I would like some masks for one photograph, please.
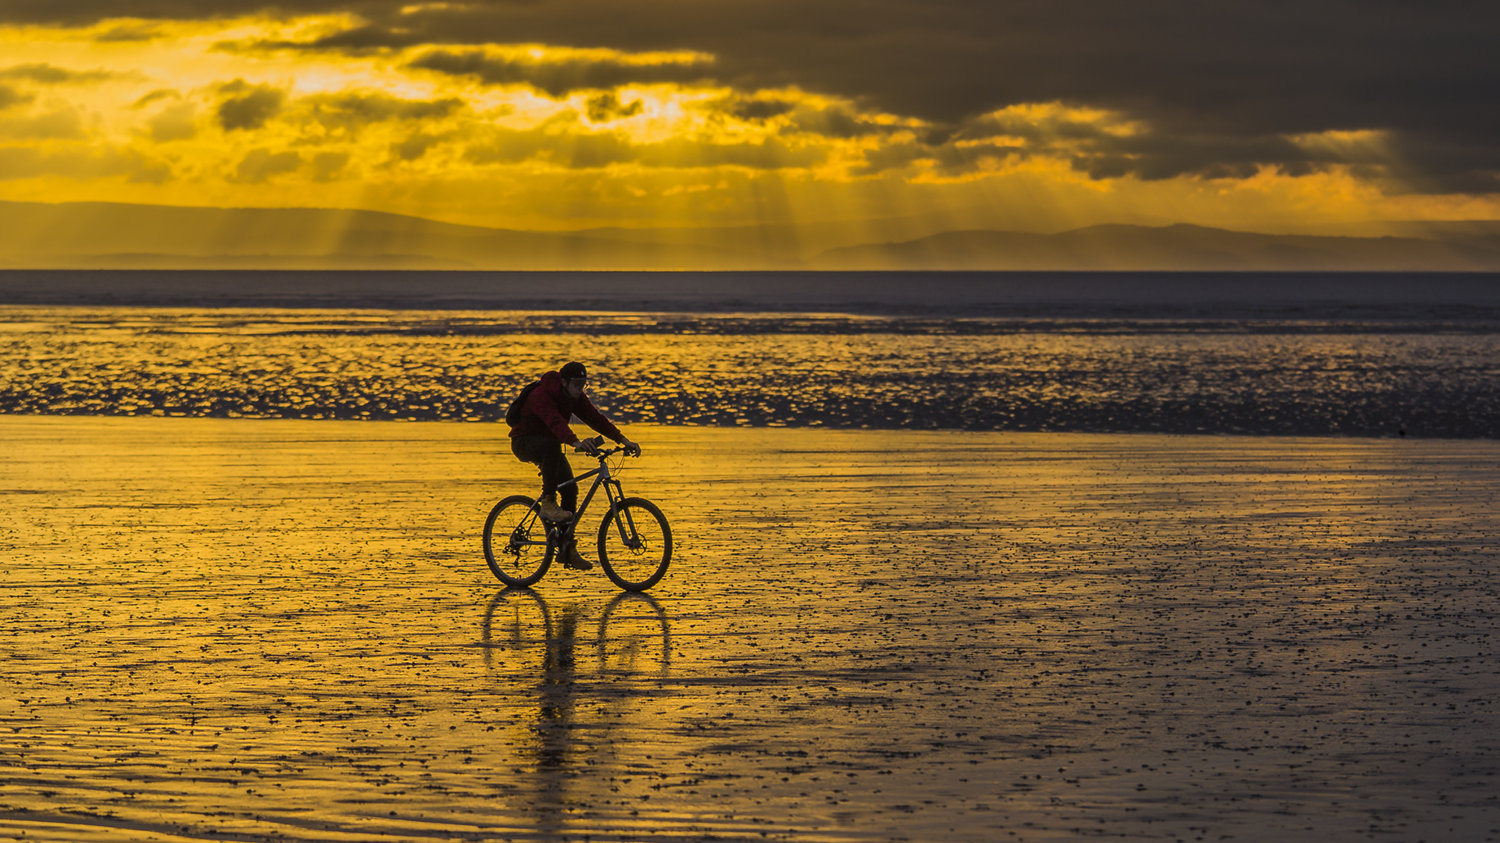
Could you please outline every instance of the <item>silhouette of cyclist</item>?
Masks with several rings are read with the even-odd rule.
[[[519,417],[510,430],[512,452],[519,460],[539,466],[542,478],[542,491],[538,502],[543,519],[566,522],[572,519],[578,496],[577,484],[561,485],[574,477],[571,467],[561,448],[565,444],[592,456],[598,452],[593,442],[580,440],[569,427],[570,419],[575,416],[591,428],[623,446],[627,455],[640,455],[640,446],[625,437],[618,428],[594,406],[584,391],[589,377],[583,364],[575,361],[566,364],[559,370],[544,374],[522,404]],[[563,553],[564,567],[587,571],[593,566],[578,553],[575,542],[569,541]],[[561,491],[561,506],[557,501]]]

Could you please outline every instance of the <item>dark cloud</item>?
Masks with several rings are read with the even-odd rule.
[[[486,4],[467,13],[445,11],[407,16],[408,32],[428,43],[460,43],[480,32],[495,40],[618,47],[627,50],[695,49],[716,55],[715,78],[749,90],[786,85],[847,97],[862,105],[948,127],[1015,103],[1058,101],[1114,110],[1143,121],[1164,142],[1144,157],[1120,159],[1138,174],[1239,172],[1250,164],[1295,168],[1306,165],[1305,154],[1279,136],[1345,130],[1385,130],[1400,136],[1431,138],[1477,153],[1459,173],[1432,171],[1443,160],[1420,157],[1410,163],[1433,175],[1432,189],[1487,182],[1500,167],[1500,110],[1493,105],[1500,78],[1493,45],[1500,42],[1500,6],[1452,0],[1421,4],[1376,0],[1322,0],[1306,2],[1148,0],[1124,4],[1106,0],[854,0],[623,4],[607,0]],[[1264,158],[1244,161],[1251,149]]]
[[[1493,144],[1465,140],[1433,133],[1405,133],[1393,139],[1391,160],[1396,162],[1398,182],[1396,187],[1418,193],[1500,193],[1500,169],[1495,166],[1495,148]]]
[[[863,118],[840,106],[822,109],[800,108],[794,111],[786,129],[787,134],[803,132],[841,139],[847,139],[889,132],[890,128]]]
[[[219,105],[217,115],[221,126],[226,130],[255,129],[262,126],[280,111],[286,95],[282,91],[266,86],[251,86],[240,79],[221,87],[221,93],[230,95]]]
[[[178,102],[164,108],[147,120],[147,128],[153,141],[163,143],[188,139],[197,135],[197,112],[191,103]]]
[[[312,160],[314,181],[327,182],[335,180],[342,174],[350,159],[349,154],[340,152],[324,152],[316,154]]]
[[[257,149],[250,152],[244,157],[231,177],[231,181],[250,184],[263,183],[277,176],[296,171],[302,164],[300,156],[292,151],[275,152],[265,149]]]
[[[75,108],[65,106],[22,118],[9,118],[0,123],[0,136],[33,140],[58,139],[69,139],[78,140],[87,137],[82,114]]]
[[[871,174],[924,162],[951,176],[971,171],[986,160],[1025,159],[1039,156],[1069,161],[1074,169],[1098,180],[1131,176],[1148,182],[1185,176],[1243,179],[1269,168],[1288,175],[1305,175],[1338,167],[1359,168],[1371,177],[1391,178],[1392,155],[1373,139],[1363,143],[1302,143],[1282,135],[1234,136],[1207,134],[1144,132],[1103,122],[1089,122],[1060,110],[1026,119],[1019,115],[995,115],[974,121],[945,136],[921,135],[866,151],[857,174]]]
[[[1073,157],[1073,166],[1097,178],[1133,175],[1144,180],[1161,180],[1187,175],[1198,175],[1210,178],[1244,178],[1253,175],[1263,166],[1271,166],[1293,174],[1306,174],[1323,167],[1347,163],[1338,156],[1316,156],[1281,136],[1266,136],[1249,138],[1179,135],[1144,135],[1125,138],[1099,138],[1083,147],[1083,151]]]
[[[420,159],[432,148],[442,142],[446,138],[419,132],[408,137],[402,141],[391,146],[392,157],[397,160],[410,162]]]
[[[1011,159],[1023,159],[1038,154],[1037,150],[1017,145],[998,143],[979,145],[962,145],[955,143],[933,144],[914,139],[889,142],[864,151],[862,163],[852,168],[854,175],[866,176],[919,164],[929,166],[942,175],[958,176],[970,173],[989,162],[996,162]]]
[[[115,75],[102,70],[76,71],[41,63],[14,66],[0,70],[0,80],[13,80],[45,85],[81,83],[91,83],[111,78]]]
[[[1079,121],[1043,121],[1030,126],[1011,124],[1003,134],[991,133],[993,121],[982,121],[945,137],[918,139],[883,145],[864,153],[864,163],[854,172],[868,175],[925,161],[949,176],[972,171],[986,160],[1025,159],[1041,156],[1069,161],[1073,169],[1098,180],[1131,176],[1149,182],[1185,176],[1238,179],[1248,178],[1267,168],[1295,177],[1342,168],[1356,169],[1371,179],[1415,178],[1414,172],[1393,170],[1393,156],[1377,144],[1348,146],[1303,144],[1279,134],[1250,137],[1181,133],[1116,133]],[[1457,183],[1444,184],[1442,192],[1452,192]],[[1439,187],[1429,179],[1428,188]]]
[[[28,103],[34,100],[34,95],[21,92],[5,84],[0,84],[0,110],[4,110],[11,107]]]
[[[869,176],[892,170],[902,169],[920,161],[933,160],[939,148],[911,141],[884,144],[865,151],[863,163],[852,168],[853,174],[859,176]]]
[[[737,97],[727,104],[717,104],[722,109],[738,119],[750,121],[766,121],[789,113],[797,107],[795,102],[777,99],[767,99],[743,97]]]
[[[588,98],[585,113],[589,120],[596,123],[631,117],[641,113],[643,106],[640,100],[634,100],[627,104],[622,103],[617,95],[610,90]]]
[[[619,132],[580,133],[567,131],[563,120],[559,119],[529,130],[494,130],[486,140],[470,145],[464,157],[475,164],[511,164],[526,161],[537,161],[569,169],[596,169],[622,164],[638,164],[658,168],[692,168],[729,166],[757,170],[793,169],[817,166],[827,159],[822,149],[795,146],[775,139],[758,142],[712,143],[680,138],[657,142],[635,143]]]
[[[142,96],[133,103],[132,107],[137,109],[142,108],[159,101],[167,99],[181,99],[181,94],[175,90],[167,89],[159,89],[150,92]]]
[[[125,4],[117,0],[6,0],[0,8],[0,21],[22,23],[85,26],[107,19],[128,18],[148,20],[225,18],[260,12],[287,14],[308,14],[348,10],[357,12],[364,10],[376,13],[401,7],[399,2],[347,2],[343,0],[277,0],[273,2],[230,0],[133,0]]]
[[[674,82],[687,83],[705,80],[707,76],[701,64],[641,64],[605,58],[526,60],[494,55],[481,50],[453,51],[435,50],[413,60],[410,66],[453,75],[470,77],[489,85],[528,85],[557,98],[578,90],[607,89],[623,85]]]
[[[302,103],[312,110],[313,119],[330,128],[354,129],[364,125],[377,122],[411,120],[437,120],[451,115],[464,108],[464,102],[456,98],[446,98],[435,100],[408,100],[377,93],[351,93],[308,97]]]
[[[115,26],[99,34],[95,39],[100,43],[121,43],[149,41],[159,36],[159,31],[156,27],[149,24],[130,22]]]
[[[247,52],[285,50],[308,51],[332,51],[358,55],[377,51],[411,46],[422,43],[419,39],[414,39],[409,32],[377,26],[358,26],[309,41],[302,42],[279,40],[259,40],[247,42],[223,42],[215,46],[217,50],[228,52]]]
[[[788,86],[847,98],[862,107],[925,120],[934,126],[934,143],[984,114],[1018,103],[1061,102],[1112,110],[1141,121],[1156,141],[1151,149],[1085,156],[1102,171],[1142,174],[1237,172],[1249,164],[1296,168],[1317,165],[1298,146],[1271,139],[1327,131],[1377,130],[1389,133],[1413,184],[1427,190],[1484,189],[1500,170],[1500,62],[1493,58],[1500,36],[1500,4],[1453,0],[1417,3],[1406,0],[1136,0],[760,0],[546,0],[504,0],[406,9],[407,1],[285,0],[274,5],[280,14],[351,11],[365,23],[300,49],[353,51],[424,45],[434,48],[418,61],[429,69],[475,77],[492,84],[529,84],[549,93],[643,81],[690,81],[705,76],[748,92]],[[717,57],[712,67],[652,69],[605,63],[550,66],[498,60],[478,47],[518,42],[627,50],[695,50]],[[114,0],[7,0],[0,20],[85,22],[120,14]],[[270,6],[215,0],[136,0],[129,15],[140,18],[227,16]]]
[[[594,169],[633,160],[634,156],[629,141],[617,133],[585,134],[561,131],[560,125],[545,124],[534,129],[520,130],[497,129],[487,139],[470,145],[464,157],[469,161],[478,164],[509,164],[532,160],[541,160],[572,169]]]

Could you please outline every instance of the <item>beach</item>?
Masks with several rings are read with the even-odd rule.
[[[505,591],[484,566],[478,531],[492,502],[535,484],[493,423],[0,416],[0,587],[0,837],[33,840],[1034,840],[1085,839],[1472,840],[1500,838],[1500,657],[1497,648],[1500,444],[1492,440],[786,429],[631,424],[646,455],[625,465],[625,489],[661,504],[677,537],[671,571],[648,595],[621,594],[601,573],[554,569],[531,591]]]

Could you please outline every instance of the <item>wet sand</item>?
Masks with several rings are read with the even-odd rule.
[[[531,592],[504,592],[485,567],[476,534],[491,501],[534,480],[504,449],[499,426],[479,424],[0,416],[0,837],[34,840],[936,840],[1148,839],[1475,840],[1500,837],[1500,551],[1500,442],[630,427],[647,456],[626,466],[625,488],[660,502],[679,537],[673,570],[648,596],[621,596],[600,573],[554,570]]]

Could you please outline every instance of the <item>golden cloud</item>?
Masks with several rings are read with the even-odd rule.
[[[84,27],[0,27],[0,110],[0,176],[7,196],[257,204],[344,204],[439,214],[469,222],[530,217],[538,228],[573,225],[585,203],[592,220],[738,221],[748,208],[777,219],[942,213],[973,227],[1011,219],[1014,190],[1056,212],[1032,217],[1084,222],[1172,212],[1174,195],[1206,221],[1212,196],[1231,196],[1246,218],[1271,219],[1274,202],[1334,215],[1372,206],[1383,193],[1349,189],[1394,184],[1409,146],[1379,130],[1268,133],[1186,132],[1152,115],[1050,99],[1020,102],[947,121],[880,104],[892,101],[804,89],[793,76],[748,72],[727,58],[733,45],[678,50],[523,43],[418,42],[409,35],[353,48],[357,31],[374,39],[370,21],[336,13],[298,17],[96,22]],[[400,13],[413,23],[474,13],[478,5],[418,2]],[[1341,186],[1320,199],[1290,186]],[[1455,172],[1468,166],[1462,149],[1454,151]],[[1431,160],[1443,150],[1434,145],[1421,151]]]

